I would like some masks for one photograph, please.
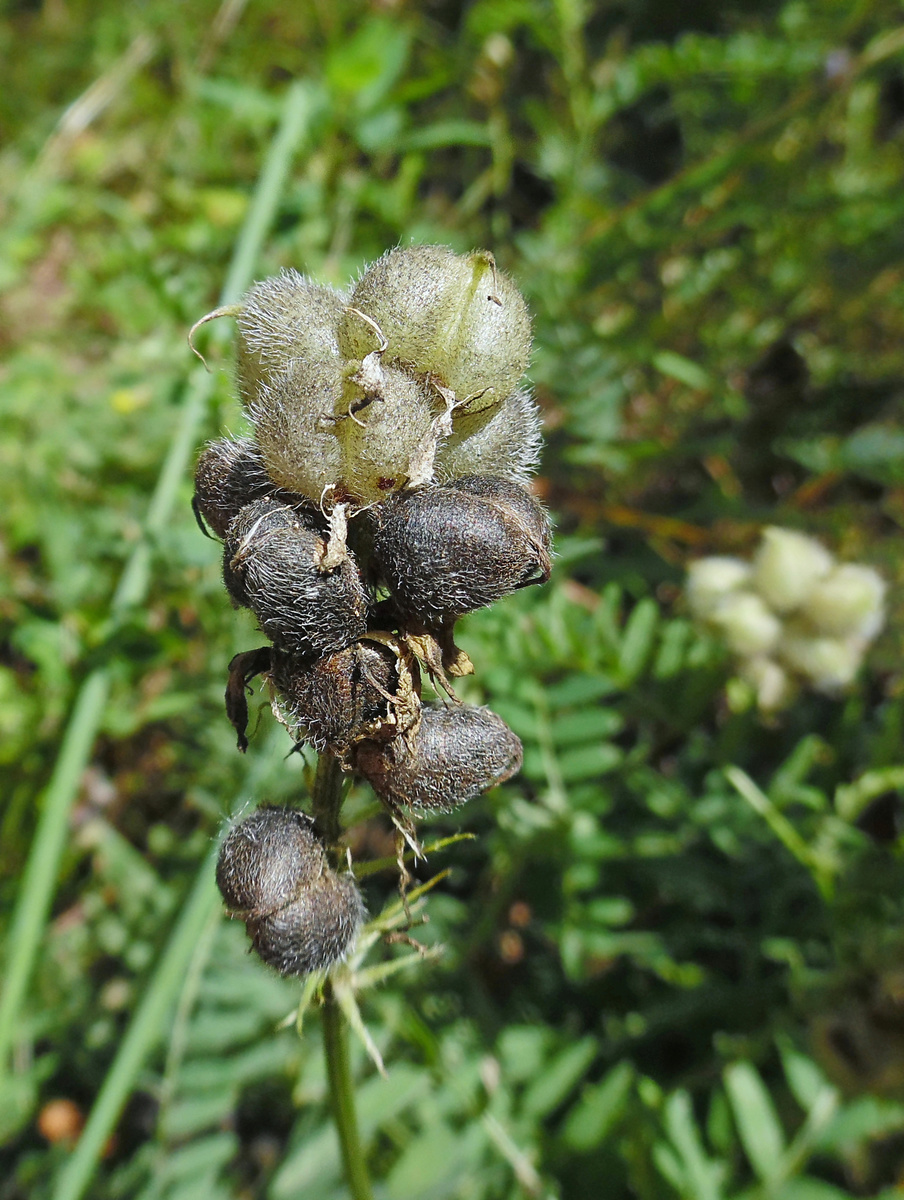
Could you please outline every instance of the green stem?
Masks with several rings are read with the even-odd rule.
[[[339,816],[342,800],[343,772],[338,760],[330,751],[324,751],[319,758],[312,791],[313,815],[317,832],[331,852],[335,853],[341,834],[341,826]]]
[[[327,977],[323,990],[323,1017],[324,1046],[330,1103],[341,1151],[347,1183],[353,1200],[371,1200],[372,1193],[360,1139],[355,1104],[354,1085],[349,1062],[348,1033],[344,1016],[331,982]],[[341,832],[340,815],[343,796],[343,772],[337,758],[326,750],[319,758],[312,791],[313,813],[317,831],[335,857]]]
[[[354,1087],[350,1068],[347,1027],[329,979],[324,986],[324,1002],[322,1012],[326,1065],[331,1107],[339,1141],[346,1179],[353,1200],[372,1200],[372,1192],[360,1140],[354,1098]]]

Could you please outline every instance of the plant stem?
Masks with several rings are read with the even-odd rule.
[[[335,853],[341,834],[341,828],[339,816],[342,799],[343,773],[340,765],[335,756],[329,751],[324,751],[319,758],[312,791],[313,815],[317,832],[332,854]]]
[[[324,1045],[330,1104],[337,1132],[346,1179],[353,1200],[371,1200],[372,1193],[358,1128],[353,1081],[350,1068],[347,1027],[331,981],[328,977],[323,988],[323,1006],[322,1010]],[[335,859],[341,833],[340,814],[343,786],[343,773],[337,758],[326,750],[319,758],[312,791],[313,813],[317,831]]]
[[[339,1141],[346,1179],[353,1200],[372,1200],[372,1193],[359,1135],[348,1049],[348,1033],[342,1013],[329,979],[323,989],[324,1002],[322,1012],[326,1065],[331,1107]]]

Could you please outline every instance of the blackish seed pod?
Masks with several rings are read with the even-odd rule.
[[[277,695],[277,713],[296,739],[310,742],[318,751],[328,748],[342,755],[352,743],[364,737],[375,737],[389,718],[394,699],[399,694],[401,660],[387,645],[365,641],[313,661],[275,652],[270,669],[270,678]],[[398,727],[394,718],[391,723],[394,732]]]
[[[326,856],[322,845],[314,833],[312,822],[305,814],[293,809],[263,806],[233,828],[223,843],[218,861],[216,876],[218,886],[228,909],[241,916],[265,917],[283,908],[298,896],[300,889],[310,887],[327,869]]]
[[[329,867],[324,847],[314,832],[312,820],[294,809],[263,807],[232,829],[222,847],[217,868],[217,882],[229,910],[245,921],[248,934],[260,958],[284,975],[301,975],[330,966],[344,958],[353,945],[366,911],[352,875],[339,875]]]
[[[200,455],[195,472],[195,490],[193,505],[196,515],[203,519],[218,537],[224,538],[229,525],[243,507],[256,499],[272,494],[276,489],[268,475],[258,447],[251,438],[221,438],[208,444]]]
[[[319,567],[326,549],[326,538],[314,513],[266,497],[243,508],[228,529],[224,551],[224,582],[236,603],[252,608],[264,632],[277,647],[296,654],[320,654],[337,651],[359,639],[365,633],[369,601],[354,560],[349,555],[334,569],[324,574]]]
[[[390,498],[375,515],[374,554],[399,613],[409,622],[435,629],[447,625],[463,614],[486,605],[519,588],[548,579],[551,565],[549,521],[543,509],[527,491],[514,483],[485,476],[469,476],[465,487],[456,483],[412,491]]]
[[[361,896],[351,874],[338,874],[327,870],[316,884],[304,890],[289,904],[273,915],[259,919],[253,918],[246,921],[246,929],[260,958],[284,976],[296,976],[327,968],[344,958],[353,946],[366,914]]]
[[[408,808],[419,814],[451,811],[484,791],[512,777],[521,768],[523,752],[520,740],[496,714],[484,707],[423,705],[420,722],[411,733],[397,737],[385,744],[367,741],[361,743],[356,750],[356,767],[368,780],[378,795],[392,808]]]

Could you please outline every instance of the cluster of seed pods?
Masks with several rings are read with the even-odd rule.
[[[451,811],[521,768],[522,744],[496,713],[457,701],[450,681],[474,668],[453,642],[457,618],[550,575],[551,549],[548,516],[524,485],[536,462],[540,438],[537,410],[520,382],[530,354],[530,324],[523,298],[485,251],[460,256],[443,247],[426,246],[392,250],[367,269],[348,296],[289,271],[257,285],[231,310],[238,324],[237,384],[254,431],[251,437],[221,439],[206,446],[196,467],[195,514],[224,544],[223,580],[234,604],[251,609],[269,645],[238,655],[230,666],[226,708],[245,749],[248,683],[259,674],[268,682],[274,712],[296,741],[333,754],[344,769],[365,776],[399,828],[410,832],[412,816]],[[218,878],[227,906],[245,922],[257,953],[284,974],[302,974],[342,959],[352,947],[364,910],[353,878],[334,872],[309,820],[295,810],[264,808],[233,829],[224,844]],[[421,700],[423,670],[441,699]]]

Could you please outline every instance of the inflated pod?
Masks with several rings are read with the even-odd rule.
[[[312,820],[294,809],[263,807],[233,828],[222,845],[217,868],[217,882],[229,911],[242,920],[260,958],[284,975],[301,975],[331,966],[345,957],[353,945],[366,912],[354,878],[349,874],[338,874],[329,867],[324,847],[314,832]]]
[[[261,384],[250,406],[250,414],[267,473],[278,486],[319,503],[325,492],[335,491],[340,477],[342,450],[336,435],[335,424],[341,408],[344,384],[342,363],[331,355],[324,359],[294,359],[285,364],[282,371]]]
[[[439,481],[449,481],[468,474],[490,474],[521,483],[526,482],[538,464],[541,444],[541,424],[539,412],[528,390],[516,389],[500,407],[474,412],[453,413],[451,435],[437,447],[436,474]]]
[[[327,869],[316,884],[303,890],[289,905],[268,917],[247,919],[246,929],[259,956],[283,975],[294,976],[329,967],[342,960],[353,946],[366,913],[361,896],[351,873],[339,874]]]
[[[497,270],[492,255],[483,250],[460,256],[446,247],[429,245],[392,249],[368,268],[353,291],[339,325],[339,349],[346,358],[362,359],[381,346],[374,325],[386,341],[385,362],[398,362],[421,373],[433,375],[460,400],[490,392],[492,401],[499,404],[515,389],[528,364],[531,347],[530,318],[524,301],[514,283]]]
[[[368,780],[380,798],[393,808],[408,808],[417,813],[443,812],[453,810],[484,791],[512,777],[521,768],[523,752],[520,740],[496,714],[489,709],[463,705],[447,706],[437,704],[422,706],[420,723],[407,735],[401,735],[386,743],[364,741],[355,749],[355,766]]]
[[[403,488],[409,481],[442,406],[439,393],[422,380],[397,367],[379,368],[379,374],[359,376],[335,360],[297,360],[290,363],[283,373],[262,389],[250,412],[267,473],[280,487],[318,501],[326,493],[331,501],[350,501],[356,508],[380,501],[389,493]]]
[[[243,401],[249,406],[257,405],[267,389],[285,372],[291,360],[338,362],[337,328],[346,302],[345,297],[335,289],[312,282],[293,270],[283,270],[279,275],[257,283],[242,298],[237,311],[237,381]]]
[[[390,498],[375,514],[373,551],[383,579],[401,616],[410,623],[434,629],[449,624],[462,614],[487,605],[523,586],[547,580],[551,569],[550,528],[546,512],[527,491],[511,481],[469,475],[464,481],[410,491]]]
[[[214,533],[221,538],[225,537],[229,525],[243,507],[254,500],[273,493],[275,488],[268,474],[259,449],[253,439],[224,437],[208,443],[199,457],[195,473],[195,488],[193,506],[196,516],[203,519]]]
[[[300,889],[316,882],[327,867],[325,852],[314,832],[312,820],[299,810],[263,806],[232,828],[221,848],[216,873],[218,887],[228,908],[240,916],[265,917],[284,907],[297,896]]]
[[[263,631],[278,648],[300,655],[322,654],[339,650],[359,639],[365,632],[370,601],[353,558],[348,554],[337,567],[325,573],[319,569],[328,544],[315,513],[266,497],[244,507],[229,527],[224,548],[224,583],[237,604],[252,608]]]
[[[375,738],[396,733],[407,726],[417,715],[419,705],[403,660],[387,644],[366,640],[333,654],[310,661],[278,652],[273,652],[269,675],[276,697],[278,715],[297,740],[310,742],[318,751],[327,748],[342,756],[354,742],[366,737]]]

